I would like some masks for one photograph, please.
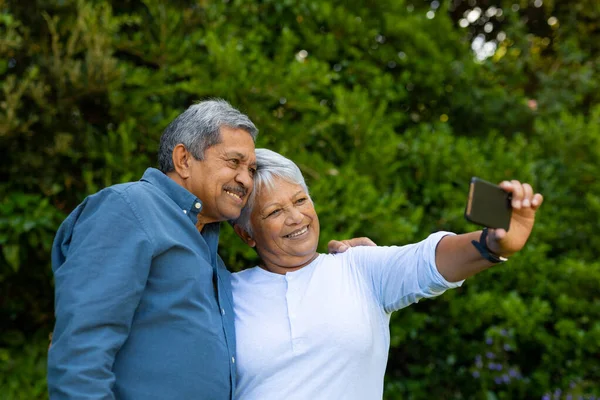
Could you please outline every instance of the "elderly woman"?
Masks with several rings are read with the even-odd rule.
[[[248,204],[234,225],[235,232],[249,245],[255,247],[260,259],[260,265],[235,274],[232,280],[237,341],[237,399],[354,399],[361,400],[382,398],[384,375],[390,342],[389,325],[391,313],[427,297],[433,297],[462,284],[464,279],[493,265],[501,256],[508,257],[523,247],[533,227],[535,212],[544,200],[540,194],[534,194],[531,186],[514,181],[501,183],[502,187],[513,194],[513,214],[510,231],[491,230],[482,237],[487,249],[481,252],[470,242],[481,240],[482,231],[460,235],[438,231],[419,243],[396,247],[354,247],[341,254],[320,254],[316,252],[319,236],[319,221],[302,174],[293,162],[270,150],[256,149],[257,169],[254,190]]]

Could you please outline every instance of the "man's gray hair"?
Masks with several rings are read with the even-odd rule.
[[[247,232],[252,236],[251,215],[257,197],[263,189],[273,190],[276,184],[275,181],[277,177],[290,183],[300,185],[305,192],[309,194],[308,188],[303,177],[302,173],[299,168],[294,162],[276,152],[266,149],[260,148],[255,150],[256,156],[257,169],[254,178],[254,188],[248,200],[239,217],[235,220],[231,221],[232,224],[238,224]]]
[[[175,171],[172,159],[173,150],[179,144],[183,144],[196,160],[203,160],[205,150],[221,142],[220,128],[224,126],[236,129],[242,129],[249,133],[255,142],[258,131],[248,116],[235,109],[223,99],[215,99],[200,102],[191,106],[172,121],[163,132],[160,140],[158,156],[159,169],[164,173]]]

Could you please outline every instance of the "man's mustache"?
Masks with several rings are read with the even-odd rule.
[[[246,196],[247,192],[248,192],[246,188],[243,186],[235,186],[237,187],[229,186],[225,186],[224,189],[225,190],[236,194],[242,197]]]

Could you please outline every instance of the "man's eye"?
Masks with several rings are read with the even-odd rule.
[[[231,164],[236,166],[239,165],[240,161],[237,159],[230,159],[227,161]]]
[[[254,168],[249,168],[249,174],[253,177],[254,177],[256,173],[256,169]]]
[[[296,204],[302,204],[306,202],[307,198],[306,197],[302,197],[304,198],[301,198],[297,200],[296,199]]]

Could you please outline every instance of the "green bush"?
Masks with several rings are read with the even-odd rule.
[[[46,383],[46,357],[48,345],[48,337],[42,334],[24,335],[17,332],[3,334],[2,340],[10,347],[0,349],[0,392],[3,400],[42,400],[48,398]]]

